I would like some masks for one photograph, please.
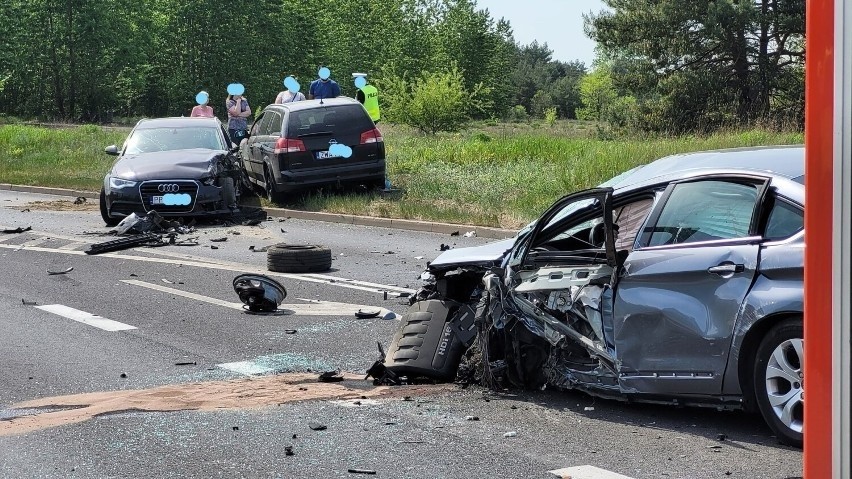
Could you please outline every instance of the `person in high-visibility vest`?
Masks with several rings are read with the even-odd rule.
[[[364,106],[374,123],[378,123],[380,119],[380,112],[378,91],[376,87],[367,83],[366,77],[366,73],[353,73],[353,77],[355,77],[355,85],[357,89],[356,98]]]

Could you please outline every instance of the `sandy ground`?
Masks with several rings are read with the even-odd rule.
[[[81,197],[75,200],[71,199],[67,200],[43,201],[35,201],[29,202],[23,205],[8,206],[6,207],[20,210],[43,211],[99,211],[99,206],[96,200]]]
[[[350,400],[432,395],[451,390],[452,386],[440,385],[395,387],[375,386],[361,376],[346,375],[343,382],[319,382],[316,374],[291,373],[253,378],[224,381],[170,385],[142,390],[111,391],[42,398],[13,405],[11,409],[25,410],[26,415],[0,421],[0,436],[12,436],[48,428],[83,422],[101,415],[130,411],[153,412],[189,410],[208,411],[226,409],[241,409],[273,406],[294,402],[317,400]],[[39,408],[47,409],[40,413]]]

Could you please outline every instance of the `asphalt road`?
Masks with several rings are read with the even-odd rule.
[[[197,230],[200,245],[134,249],[98,256],[82,254],[89,244],[107,240],[99,215],[91,205],[74,205],[66,198],[0,190],[0,229],[32,226],[31,232],[0,235],[0,477],[289,477],[360,477],[368,472],[389,478],[557,477],[547,471],[591,465],[601,470],[574,469],[574,479],[607,479],[602,469],[633,478],[789,478],[801,476],[801,451],[779,445],[759,417],[734,412],[624,404],[570,392],[491,391],[442,385],[413,388],[376,388],[363,379],[363,371],[377,358],[376,342],[388,343],[398,323],[393,319],[357,319],[353,313],[367,307],[402,315],[408,302],[399,296],[415,289],[426,262],[438,254],[442,242],[455,247],[483,244],[485,239],[278,218],[258,226],[205,225]],[[332,248],[333,270],[321,275],[277,275],[288,291],[285,316],[254,316],[241,312],[230,282],[240,272],[265,271],[266,254],[251,251],[278,242],[323,244]],[[316,383],[317,372],[338,369],[352,374],[343,383]],[[73,307],[80,322],[56,313]],[[47,275],[73,267],[69,274]]]

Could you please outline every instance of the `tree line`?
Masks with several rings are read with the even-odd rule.
[[[305,91],[320,65],[328,66],[346,95],[354,96],[352,72],[364,72],[381,89],[383,117],[433,131],[457,129],[468,119],[525,119],[529,116],[594,119],[614,127],[667,131],[674,125],[687,131],[768,120],[799,124],[803,110],[804,0],[605,0],[609,10],[586,15],[586,33],[599,43],[598,59],[591,68],[578,61],[557,61],[546,44],[519,45],[514,39],[509,19],[495,19],[474,0],[211,0],[5,0],[0,6],[0,17],[9,19],[0,49],[0,113],[22,117],[105,123],[116,119],[188,114],[198,90],[209,91],[214,109],[222,115],[226,84],[242,82],[255,110],[276,98],[286,75],[296,75]]]

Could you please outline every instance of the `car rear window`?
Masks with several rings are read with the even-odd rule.
[[[221,150],[225,149],[219,135],[219,130],[215,127],[181,127],[179,128],[148,128],[135,130],[127,140],[125,154],[132,154],[200,148],[204,149]]]
[[[292,111],[290,116],[288,137],[325,132],[332,132],[337,135],[359,134],[372,128],[369,118],[361,105],[340,105],[302,110]]]

